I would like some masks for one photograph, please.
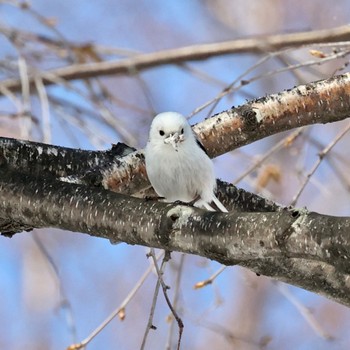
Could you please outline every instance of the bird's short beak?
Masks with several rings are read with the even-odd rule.
[[[180,143],[184,141],[184,137],[182,133],[180,136],[177,132],[172,134],[170,134],[165,140],[164,138],[164,143],[166,144],[170,144],[177,152],[179,144]]]

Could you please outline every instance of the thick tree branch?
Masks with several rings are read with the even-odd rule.
[[[195,208],[145,201],[102,189],[102,184],[107,188],[126,193],[134,193],[148,185],[142,152],[133,152],[127,147],[118,145],[105,152],[90,152],[9,139],[0,139],[0,232],[10,235],[20,231],[43,227],[55,227],[81,232],[109,239],[113,242],[119,241],[196,254],[215,260],[227,265],[238,264],[249,268],[258,273],[273,277],[321,294],[350,306],[349,280],[350,236],[350,219],[332,217],[304,211],[289,210],[232,186],[219,181],[218,196],[232,212],[228,214],[206,212]],[[213,156],[275,133],[308,124],[331,122],[347,118],[350,107],[350,73],[334,78],[297,87],[279,94],[249,102],[243,106],[225,111],[195,126],[195,130]],[[82,185],[58,181],[61,176],[69,177]]]
[[[35,176],[49,176],[69,178],[73,181],[90,185],[101,186],[103,170],[110,168],[110,164],[125,164],[120,159],[135,151],[136,150],[122,143],[112,145],[111,149],[104,151],[95,151],[75,149],[35,142],[0,137],[0,170],[5,171],[5,166],[20,173],[29,173]]]
[[[292,89],[251,101],[242,106],[224,111],[194,126],[194,130],[212,157],[217,156],[254,141],[287,130],[311,124],[335,122],[349,117],[350,105],[350,73],[323,80],[299,86]],[[134,194],[149,186],[144,164],[143,151],[132,152],[124,146],[118,145],[109,150],[102,152],[96,152],[70,149],[4,138],[0,138],[0,164],[6,164],[10,167],[20,172],[28,172],[34,174],[40,174],[49,172],[55,176],[74,176],[74,180],[81,183],[98,185],[102,183],[104,187],[120,193]]]
[[[121,74],[130,74],[130,72],[139,71],[167,64],[177,64],[192,61],[204,60],[213,57],[235,53],[250,52],[257,53],[276,50],[288,47],[298,46],[309,44],[343,41],[350,40],[350,26],[346,25],[335,28],[323,30],[269,36],[254,38],[235,40],[226,42],[218,43],[196,45],[146,54],[142,54],[123,60],[73,65],[45,72],[37,72],[45,85],[53,84],[59,79],[67,80],[82,79]],[[3,87],[11,91],[16,92],[20,91],[22,82],[18,79],[10,79],[0,82]],[[29,83],[34,88],[34,77],[29,77]]]
[[[288,90],[250,101],[244,105],[224,111],[201,123],[194,126],[194,130],[201,139],[205,147],[210,150],[210,155],[214,157],[271,135],[303,126],[314,124],[324,124],[346,119],[350,116],[350,73],[336,76],[331,78],[297,86]]]
[[[248,267],[258,273],[270,276],[321,294],[350,306],[350,264],[350,218],[333,217],[305,211],[283,210],[271,212],[249,213],[232,212],[227,214],[207,212],[199,209],[185,206],[146,201],[101,189],[61,182],[52,178],[39,178],[9,171],[1,174],[0,183],[0,217],[11,222],[19,227],[56,227],[67,230],[84,232],[94,236],[106,238],[113,242],[119,241],[200,255],[227,265],[239,264]],[[311,271],[317,274],[311,276]]]
[[[255,141],[280,132],[312,124],[324,124],[346,119],[350,116],[350,73],[337,76],[332,78],[298,86],[292,89],[251,101],[237,108],[233,107],[214,116],[194,126],[193,129],[200,139],[211,157],[215,157]],[[136,152],[124,158],[126,164],[122,167],[115,167],[106,172],[103,182],[104,187],[119,192],[128,187],[128,179],[134,181],[138,178],[141,185],[145,173],[144,164],[136,154],[143,154]],[[131,158],[138,159],[134,164]]]

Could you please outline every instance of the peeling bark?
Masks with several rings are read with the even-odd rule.
[[[280,132],[311,124],[324,124],[345,119],[350,116],[350,73],[298,86],[288,90],[251,101],[237,108],[233,107],[216,115],[205,121],[194,126],[194,130],[212,158],[255,141]]]
[[[224,111],[194,126],[193,129],[201,141],[211,157],[215,157],[263,138],[288,130],[312,124],[322,124],[347,119],[350,115],[350,73],[300,86],[277,94],[273,94],[250,102],[242,106]],[[145,174],[144,163],[139,161],[132,162],[131,157],[138,158],[143,157],[142,151],[138,151],[125,158],[125,165],[121,168],[114,167],[109,169],[105,172],[104,187],[117,192],[123,192],[130,184],[131,178],[133,183],[132,191],[137,192],[145,185]],[[136,187],[134,183],[138,183],[141,187]]]

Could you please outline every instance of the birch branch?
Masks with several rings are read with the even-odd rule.
[[[248,213],[233,212],[227,213],[210,213],[196,208],[178,205],[147,201],[95,188],[62,182],[52,179],[42,179],[9,171],[0,177],[0,189],[1,196],[0,207],[0,226],[3,222],[12,223],[13,227],[53,227],[86,233],[90,235],[108,239],[112,242],[123,242],[199,255],[226,265],[238,264],[249,268],[258,273],[293,284],[328,297],[346,305],[350,306],[350,264],[350,218],[328,216],[301,210],[283,210],[272,212]]]
[[[169,64],[179,64],[190,61],[198,61],[229,54],[247,52],[258,53],[277,50],[289,47],[297,47],[302,45],[319,43],[343,41],[350,40],[350,25],[346,25],[330,29],[286,34],[282,34],[216,43],[195,45],[151,53],[136,55],[128,59],[84,64],[76,64],[36,74],[42,79],[43,84],[48,85],[54,84],[58,79],[67,81],[79,79],[85,79],[97,77],[114,75],[129,74],[136,71],[139,72],[144,70]],[[17,92],[21,90],[21,81],[18,79],[9,79],[0,82],[1,86],[10,91]],[[29,79],[30,87],[34,86],[35,77],[31,76]]]
[[[312,124],[324,124],[349,118],[350,104],[350,73],[328,79],[297,86],[292,89],[251,101],[241,106],[224,111],[194,126],[194,130],[204,145],[211,157],[215,157],[255,141],[280,132]],[[149,185],[145,169],[143,151],[132,152],[127,146],[119,144],[106,151],[84,151],[4,138],[0,138],[0,164],[6,164],[10,167],[20,172],[28,172],[38,174],[49,172],[55,176],[75,176],[75,181],[87,184],[101,185],[113,191],[128,194],[134,194],[148,187]]]
[[[194,126],[193,130],[198,136],[211,157],[215,157],[263,138],[288,130],[312,124],[324,124],[346,119],[350,116],[350,73],[336,76],[326,80],[322,80],[298,86],[288,90],[251,101],[241,106],[224,111]],[[142,151],[137,151],[124,158],[125,162],[123,166],[113,167],[105,173],[103,182],[104,187],[119,192],[129,186],[130,182],[138,180],[140,184],[145,184],[142,178],[145,174],[144,163],[141,159],[143,155]]]

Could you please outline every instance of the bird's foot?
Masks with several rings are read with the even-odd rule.
[[[192,201],[187,204],[191,204],[189,205],[194,206],[195,203],[200,199],[200,195],[197,195]]]

